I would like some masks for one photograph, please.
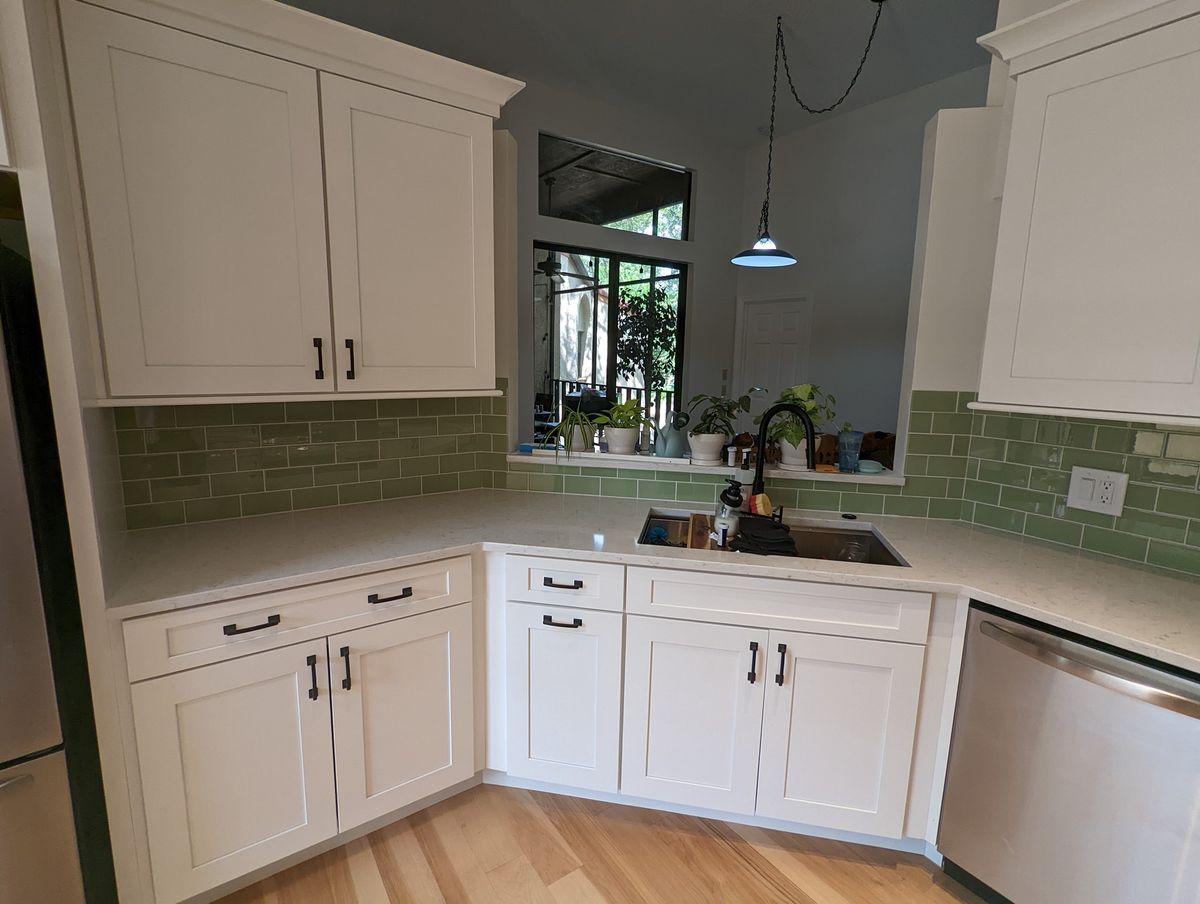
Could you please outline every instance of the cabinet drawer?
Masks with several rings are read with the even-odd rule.
[[[470,558],[465,556],[336,581],[129,620],[123,624],[130,681],[136,681],[366,625],[467,602],[472,595]]]
[[[632,567],[628,569],[628,609],[629,613],[690,620],[778,628],[794,631],[918,643],[925,643],[932,595],[913,591],[887,590],[775,579]]]
[[[506,590],[508,600],[540,603],[600,610],[622,611],[624,601],[624,567],[613,564],[529,556],[509,555],[506,561]]]

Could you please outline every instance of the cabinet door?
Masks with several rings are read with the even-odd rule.
[[[77,2],[62,3],[63,24],[109,388],[114,396],[289,392],[314,392],[333,388],[317,80],[314,70]],[[318,377],[315,338],[324,342],[325,379]]]
[[[924,653],[923,646],[847,638],[771,631],[769,645],[769,675],[763,725],[757,815],[887,837],[902,836]]]
[[[507,609],[507,724],[508,774],[594,790],[617,792],[620,745],[622,614],[509,602]]]
[[[338,792],[338,820],[341,832],[401,808],[474,775],[471,605],[465,604],[329,637],[332,666],[334,738]]]
[[[620,790],[630,795],[745,814],[754,812],[763,706],[766,643],[768,631],[632,616],[627,618],[624,733]]]
[[[337,832],[326,645],[322,639],[143,682],[132,686],[133,707],[156,900],[163,904],[185,899],[331,837]]]
[[[333,297],[339,389],[361,391],[492,389],[495,382],[492,155],[491,119],[483,115],[322,73],[321,85]]]
[[[1200,323],[1195,258],[1200,242],[1200,182],[1195,176],[1200,142],[1200,17],[1193,17],[1018,75],[980,391],[982,401],[1136,413],[1200,417]]]

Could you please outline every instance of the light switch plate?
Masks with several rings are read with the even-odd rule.
[[[1128,483],[1128,475],[1124,473],[1075,466],[1072,470],[1066,505],[1067,507],[1111,515],[1121,515]]]

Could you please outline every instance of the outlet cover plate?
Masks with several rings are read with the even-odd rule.
[[[1122,514],[1128,482],[1128,474],[1083,467],[1072,468],[1066,505],[1071,508],[1118,516]]]

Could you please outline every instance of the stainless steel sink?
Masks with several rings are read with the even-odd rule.
[[[851,521],[834,521],[814,519],[788,519],[784,521],[797,545],[797,557],[905,567],[909,565],[873,525]],[[688,544],[689,520],[693,512],[685,510],[651,508],[638,539],[638,545],[686,548]]]

